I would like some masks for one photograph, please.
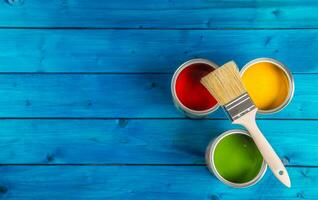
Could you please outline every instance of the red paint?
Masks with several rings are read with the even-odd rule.
[[[176,93],[178,98],[184,106],[193,110],[200,111],[207,110],[211,108],[217,104],[216,100],[200,82],[201,78],[209,73],[214,70],[211,66],[203,63],[197,63],[188,66],[181,71],[177,78],[176,83]]]

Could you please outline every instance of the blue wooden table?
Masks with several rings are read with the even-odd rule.
[[[115,1],[73,0],[1,0],[0,6],[0,199],[40,200],[75,199],[193,199],[227,200],[246,199],[318,199],[318,2],[313,0],[282,0],[272,1],[250,0],[225,1],[211,0],[119,0]],[[287,65],[294,75],[296,89],[294,99],[286,109],[274,115],[258,116],[261,128],[286,165],[292,181],[292,188],[288,189],[279,183],[269,170],[258,185],[245,189],[233,189],[219,182],[205,167],[204,152],[209,141],[224,131],[235,128],[220,110],[203,120],[190,120],[176,110],[171,100],[170,85],[172,74],[179,64],[191,58],[206,58],[220,64],[233,59],[241,66],[257,57],[269,57],[277,59]]]

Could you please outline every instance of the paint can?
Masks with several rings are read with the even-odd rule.
[[[206,160],[206,164],[210,172],[214,174],[221,182],[232,187],[239,188],[243,188],[251,186],[259,182],[264,175],[267,169],[267,165],[265,161],[258,150],[253,140],[250,135],[245,131],[236,129],[234,130],[230,130],[225,132],[220,135],[215,139],[210,142],[206,150],[205,158]],[[253,155],[257,161],[257,165],[249,165],[247,166],[254,170],[247,178],[246,176],[251,170],[247,170],[245,166],[245,168],[240,169],[239,173],[235,171],[235,177],[242,175],[244,179],[236,181],[230,178],[226,178],[226,176],[231,177],[228,175],[224,175],[225,173],[229,174],[229,170],[232,170],[231,166],[236,167],[242,165],[238,164],[235,166],[235,164],[230,165],[229,163],[234,162],[241,157],[238,155],[244,155],[243,157],[253,158]],[[228,148],[224,155],[231,155],[223,158],[228,162],[227,165],[222,165],[228,168],[227,171],[220,169],[219,163],[217,159],[224,149],[221,148],[226,144],[230,147],[230,151]],[[241,139],[237,140],[235,144],[239,144],[238,146],[232,145],[227,141],[230,136],[241,137],[245,137]],[[243,167],[246,163],[243,158],[242,161]],[[239,151],[246,153],[243,154],[238,154]],[[255,152],[250,150],[257,150],[257,155]],[[252,145],[253,149],[248,147]],[[249,149],[243,149],[247,147]],[[240,142],[242,141],[242,145]],[[248,143],[245,142],[248,141]]]
[[[218,67],[215,63],[205,59],[192,59],[182,64],[175,72],[172,78],[171,85],[171,91],[174,103],[178,110],[182,112],[187,116],[191,118],[200,118],[204,117],[217,110],[219,106],[216,100],[200,82],[200,79]]]
[[[249,62],[241,69],[240,73],[243,80],[245,86],[248,92],[255,104],[258,108],[258,113],[263,114],[271,114],[279,112],[283,109],[289,104],[293,97],[295,88],[293,76],[285,65],[278,61],[270,58],[258,58]],[[255,73],[254,78],[252,73],[253,70],[257,70],[257,68],[262,69],[261,74],[260,76],[256,77],[259,73]],[[273,102],[272,106],[265,106],[264,102],[267,98]],[[268,70],[264,70],[265,68],[269,69],[271,65],[273,69],[271,75],[266,74]],[[270,90],[276,91],[276,95],[269,97]],[[275,80],[277,87],[271,86],[270,83],[271,80]],[[274,78],[273,72],[281,74]],[[258,99],[257,98],[261,99],[262,103],[258,103]],[[249,81],[246,79],[252,79],[255,81]],[[259,88],[263,88],[263,91],[259,90]],[[255,92],[256,89],[259,92]],[[276,77],[280,77],[281,81],[280,79]]]

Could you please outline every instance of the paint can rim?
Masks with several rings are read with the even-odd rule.
[[[256,176],[251,180],[247,182],[243,183],[235,183],[227,180],[220,175],[215,166],[213,157],[217,144],[224,138],[229,135],[236,134],[242,134],[251,137],[249,133],[246,131],[238,129],[233,129],[224,132],[220,135],[210,142],[206,150],[206,164],[210,172],[214,174],[219,180],[225,184],[235,188],[244,188],[252,186],[259,182],[265,174],[267,170],[267,165],[265,160],[263,157],[263,160],[261,168]]]
[[[243,67],[240,71],[241,78],[247,69],[253,65],[258,63],[265,62],[273,64],[278,67],[285,73],[289,83],[289,89],[288,94],[286,98],[283,103],[279,106],[275,108],[267,110],[258,109],[258,111],[257,112],[261,114],[273,114],[278,112],[284,109],[291,101],[294,95],[295,87],[294,80],[292,75],[289,69],[284,64],[277,60],[271,58],[261,57],[262,58],[257,58],[250,61],[246,64]]]

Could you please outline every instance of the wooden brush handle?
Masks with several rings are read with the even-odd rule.
[[[256,108],[233,122],[235,124],[239,124],[245,127],[249,132],[254,141],[263,157],[273,173],[282,183],[288,187],[292,186],[291,185],[288,173],[282,162],[269,143],[259,129],[256,123],[255,118],[257,110]]]

